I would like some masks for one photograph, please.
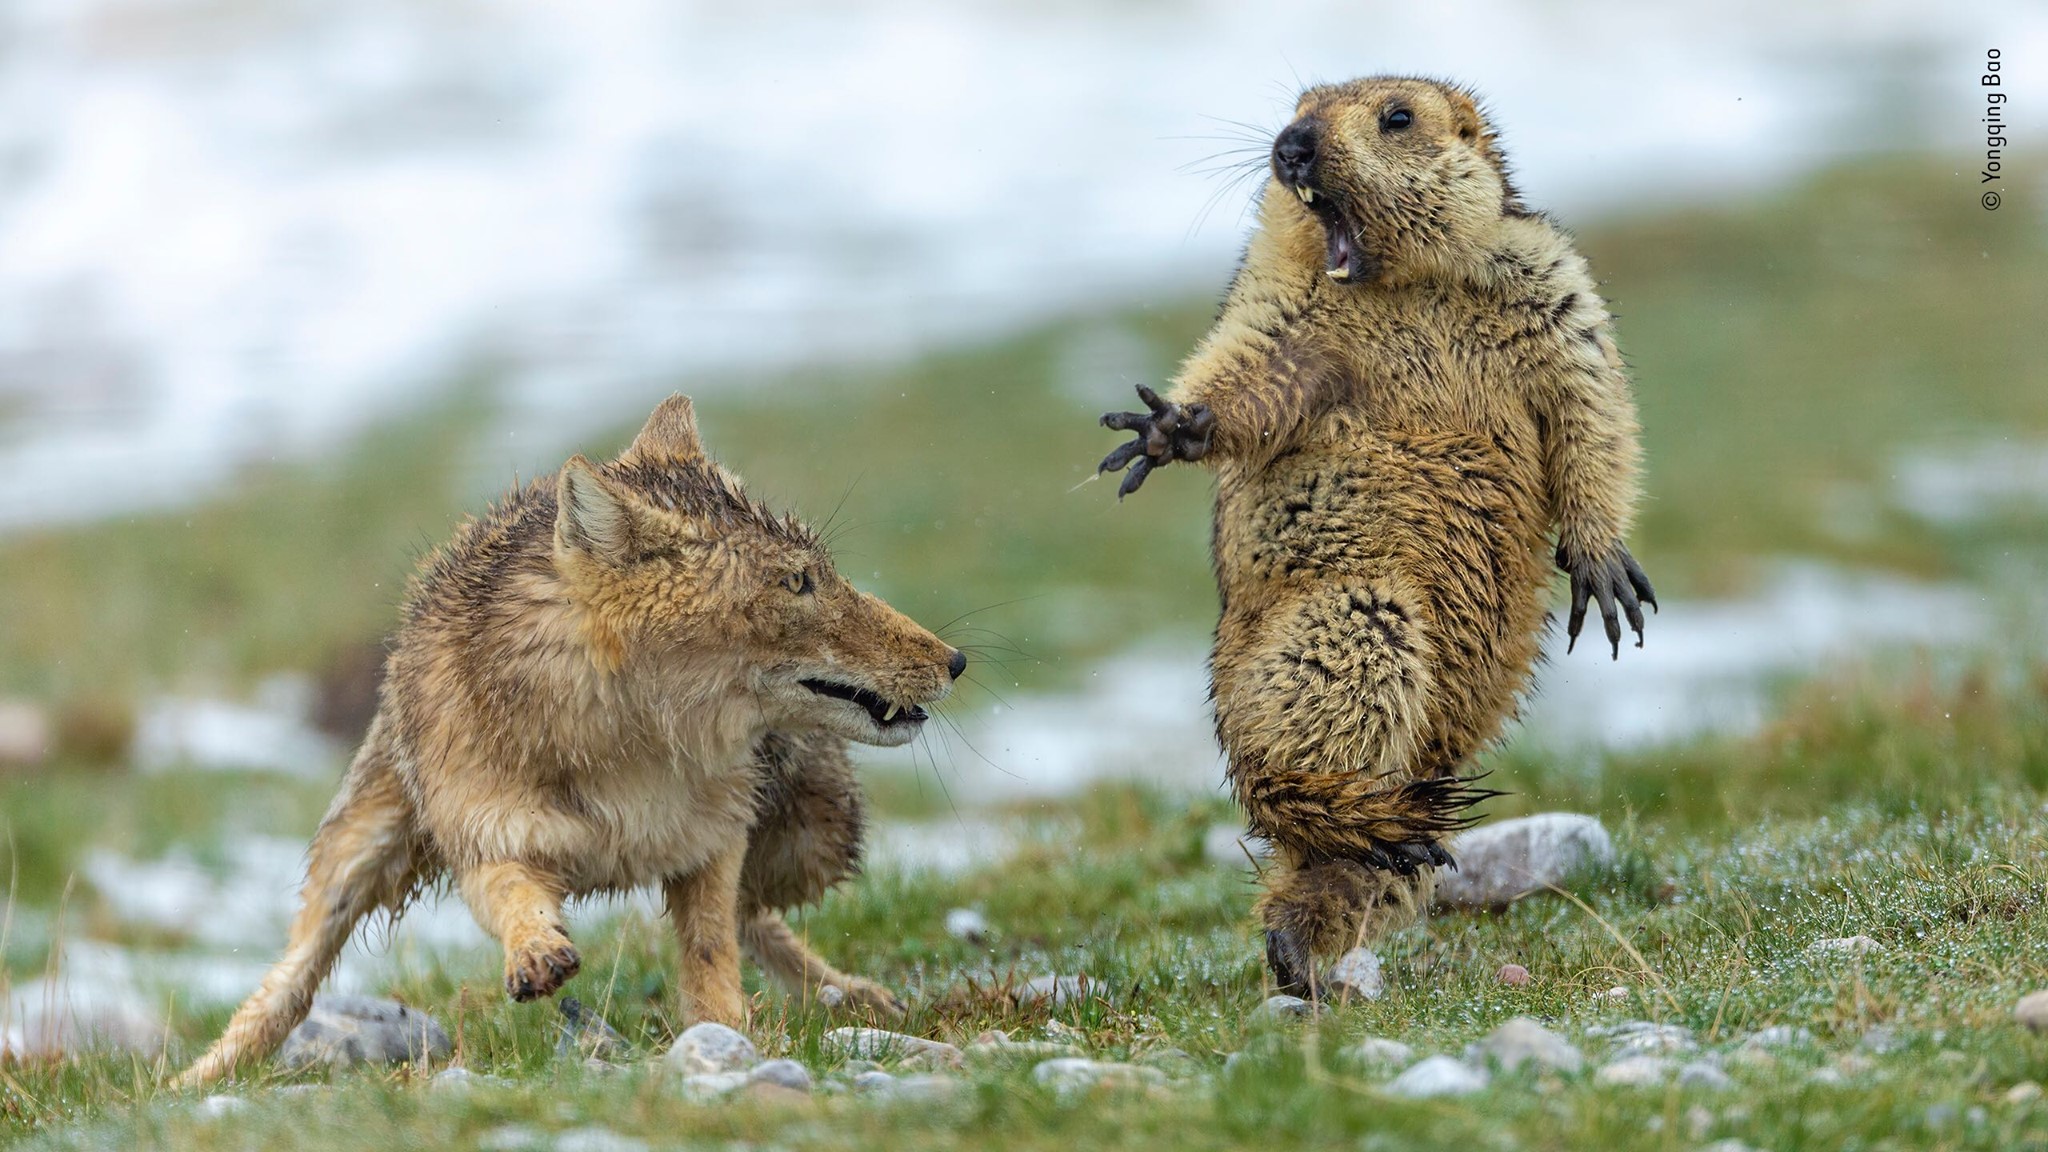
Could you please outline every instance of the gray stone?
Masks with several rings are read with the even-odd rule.
[[[1702,1148],[1699,1152],[1760,1152],[1756,1148],[1737,1139],[1730,1138],[1717,1141]]]
[[[1744,1047],[1763,1049],[1778,1049],[1809,1046],[1815,1041],[1812,1033],[1805,1028],[1786,1025],[1775,1025],[1760,1030],[1747,1036],[1742,1043]]]
[[[575,997],[564,997],[557,1002],[561,1018],[555,1056],[560,1060],[595,1060],[614,1062],[629,1060],[633,1054],[631,1044],[598,1013],[589,1009]]]
[[[1078,1045],[1049,1041],[1017,1041],[1006,1038],[999,1041],[979,1038],[965,1047],[964,1053],[968,1060],[979,1063],[1036,1061],[1064,1057],[1086,1057],[1087,1050]]]
[[[1827,1086],[1846,1086],[1849,1082],[1849,1077],[1840,1069],[1833,1066],[1823,1066],[1812,1071],[1808,1077],[1810,1083]]]
[[[808,1069],[800,1062],[790,1059],[775,1059],[762,1062],[754,1067],[747,1075],[748,1082],[775,1084],[780,1087],[805,1092],[812,1091],[813,1079]]]
[[[1601,1085],[1638,1087],[1657,1086],[1666,1082],[1676,1070],[1674,1062],[1664,1057],[1651,1055],[1629,1055],[1613,1061],[1599,1069],[1595,1075],[1595,1081]]]
[[[548,1147],[550,1142],[549,1133],[535,1126],[524,1124],[505,1124],[487,1130],[478,1137],[477,1146],[481,1152],[527,1152]]]
[[[287,1037],[279,1053],[280,1062],[293,1069],[321,1066],[337,1068],[361,1064],[415,1062],[446,1058],[453,1049],[445,1030],[431,1017],[388,999],[340,995],[316,997],[308,1015]]]
[[[622,1134],[603,1126],[587,1126],[563,1131],[555,1137],[553,1144],[555,1152],[647,1152],[648,1146],[645,1142]]]
[[[893,1101],[924,1102],[940,1100],[950,1096],[959,1089],[959,1081],[945,1076],[925,1074],[897,1078],[880,1092],[880,1096]]]
[[[1860,955],[1882,952],[1884,947],[1880,942],[1866,935],[1820,939],[1810,944],[1807,950],[1811,955]]]
[[[1893,1026],[1886,1024],[1877,1024],[1867,1029],[1859,1041],[1860,1048],[1879,1055],[1885,1055],[1904,1049],[1906,1042],[1904,1036]]]
[[[858,1027],[840,1027],[827,1032],[823,1038],[825,1045],[846,1057],[869,1059],[903,1059],[915,1057],[927,1065],[939,1064],[956,1067],[964,1063],[964,1056],[959,1048],[951,1044],[881,1029]]]
[[[1587,1028],[1587,1036],[1609,1039],[1616,1054],[1673,1054],[1693,1051],[1697,1046],[1690,1031],[1680,1026],[1643,1021],[1627,1021],[1612,1025]]]
[[[991,935],[990,924],[979,911],[969,908],[954,908],[947,913],[945,919],[945,930],[950,937],[971,943],[978,944],[987,942]]]
[[[1539,1070],[1575,1073],[1583,1067],[1583,1056],[1575,1046],[1529,1017],[1516,1017],[1506,1022],[1485,1038],[1466,1050],[1467,1061],[1476,1064],[1489,1063],[1505,1072],[1513,1072],[1528,1064]]]
[[[217,1118],[248,1108],[248,1101],[242,1097],[226,1094],[209,1095],[201,1100],[197,1107],[201,1114],[209,1118]]]
[[[1049,1001],[1055,1007],[1090,999],[1107,1000],[1105,987],[1085,974],[1063,976],[1043,975],[1033,978],[1017,989],[1015,994],[1019,1006],[1033,1005]]]
[[[1081,1058],[1057,1058],[1044,1061],[1035,1066],[1032,1074],[1034,1080],[1061,1095],[1069,1095],[1101,1088],[1142,1088],[1161,1085],[1166,1082],[1165,1074],[1158,1069],[1134,1064],[1095,1061]]]
[[[1578,873],[1611,867],[1615,854],[1611,838],[1596,817],[1567,813],[1543,813],[1484,825],[1455,837],[1447,847],[1458,863],[1457,869],[1438,869],[1434,900],[1436,907],[1452,908],[1497,907],[1565,882]]]
[[[53,727],[47,713],[40,705],[28,700],[0,698],[0,769],[12,767],[32,767],[41,763],[49,756],[53,742]]]
[[[1206,860],[1217,866],[1251,869],[1272,856],[1272,848],[1269,842],[1237,825],[1219,822],[1205,831],[1203,842],[1203,853]]]
[[[2030,993],[2019,1000],[2012,1011],[2015,1021],[2027,1028],[2034,1031],[2048,1030],[2048,990]]]
[[[1327,999],[1340,1000],[1347,999],[1378,1000],[1385,992],[1385,983],[1380,959],[1371,949],[1360,947],[1347,951],[1331,967],[1324,978]]]
[[[852,1080],[852,1085],[857,1092],[870,1093],[885,1090],[895,1084],[897,1078],[886,1072],[878,1070],[870,1070],[857,1073]]]
[[[1420,1060],[1386,1085],[1386,1090],[1396,1095],[1412,1098],[1467,1095],[1484,1089],[1489,1081],[1486,1073],[1452,1057],[1439,1055]]]
[[[2015,1105],[2029,1103],[2043,1097],[2043,1087],[2037,1082],[2029,1080],[2016,1083],[2001,1097],[2006,1103]]]
[[[1708,1060],[1696,1060],[1686,1064],[1678,1070],[1677,1081],[1680,1086],[1717,1090],[1725,1090],[1734,1086],[1734,1081],[1721,1069]]]
[[[744,1086],[750,1081],[750,1072],[746,1070],[719,1071],[683,1075],[680,1085],[681,1094],[687,1099],[700,1102],[723,1097]]]
[[[428,1088],[439,1091],[464,1091],[476,1087],[508,1087],[512,1082],[503,1077],[487,1074],[477,1074],[462,1066],[451,1066],[437,1073],[428,1081]]]
[[[1414,1058],[1414,1050],[1408,1045],[1391,1039],[1370,1037],[1338,1051],[1338,1059],[1363,1068],[1381,1068],[1406,1067]]]
[[[1134,1057],[1134,1061],[1157,1069],[1170,1077],[1184,1077],[1194,1075],[1200,1071],[1201,1063],[1189,1053],[1174,1046],[1151,1050]]]
[[[1326,1015],[1330,1009],[1325,1005],[1289,995],[1277,995],[1269,997],[1249,1013],[1252,1020],[1269,1023],[1302,1020]]]
[[[759,1062],[758,1051],[746,1036],[728,1026],[712,1022],[702,1022],[689,1027],[678,1037],[665,1056],[665,1063],[672,1070],[688,1075],[699,1075],[746,1070]]]

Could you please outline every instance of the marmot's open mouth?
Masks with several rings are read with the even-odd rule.
[[[928,719],[928,715],[920,706],[912,705],[907,707],[890,702],[873,692],[847,684],[815,679],[801,679],[800,683],[805,688],[820,695],[853,703],[865,709],[877,725],[885,727],[907,724],[919,724]]]
[[[1368,279],[1365,258],[1361,252],[1352,230],[1339,211],[1333,198],[1304,184],[1289,186],[1291,190],[1316,217],[1323,227],[1326,235],[1326,274],[1333,280],[1350,283],[1358,283]]]

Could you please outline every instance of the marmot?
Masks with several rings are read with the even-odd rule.
[[[1106,472],[1130,466],[1120,497],[1171,460],[1204,461],[1217,475],[1212,551],[1221,607],[1210,666],[1216,726],[1237,800],[1278,852],[1258,905],[1271,971],[1282,990],[1313,997],[1320,986],[1314,962],[1411,922],[1429,900],[1435,867],[1452,864],[1441,840],[1470,822],[1469,806],[1491,794],[1459,770],[1513,715],[1546,622],[1544,553],[1555,528],[1555,561],[1571,578],[1570,638],[1577,639],[1589,599],[1598,601],[1616,657],[1624,615],[1641,643],[1644,604],[1656,605],[1651,585],[1623,543],[1638,494],[1638,422],[1609,317],[1586,264],[1559,226],[1521,203],[1490,125],[1467,89],[1420,78],[1375,77],[1308,89],[1273,144],[1257,225],[1215,325],[1181,368],[1167,401],[1140,387],[1150,412],[1105,414],[1104,426],[1139,433],[1100,464]]]

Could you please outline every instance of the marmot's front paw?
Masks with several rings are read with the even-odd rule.
[[[1214,413],[1204,404],[1181,405],[1164,400],[1148,387],[1140,384],[1136,390],[1151,412],[1111,412],[1100,418],[1103,427],[1137,433],[1136,437],[1109,454],[1099,465],[1098,473],[1119,471],[1129,465],[1131,469],[1117,492],[1120,499],[1139,488],[1152,468],[1177,460],[1197,461],[1208,453],[1215,422]]]
[[[1652,586],[1642,569],[1623,544],[1617,541],[1602,555],[1585,557],[1561,545],[1556,556],[1557,565],[1571,576],[1572,599],[1567,627],[1568,653],[1573,649],[1585,619],[1589,597],[1597,599],[1614,658],[1618,659],[1621,629],[1617,613],[1618,602],[1637,638],[1637,648],[1642,646],[1644,622],[1641,605],[1646,602],[1654,611],[1658,607]]]

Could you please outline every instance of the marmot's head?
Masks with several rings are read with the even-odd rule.
[[[1419,273],[1461,265],[1504,213],[1522,211],[1492,132],[1471,93],[1444,83],[1407,77],[1372,77],[1308,89],[1300,98],[1293,121],[1275,138],[1270,158],[1276,188],[1268,186],[1268,225],[1299,232],[1305,260],[1321,240],[1319,256],[1330,279],[1353,284],[1367,284],[1393,271]]]

